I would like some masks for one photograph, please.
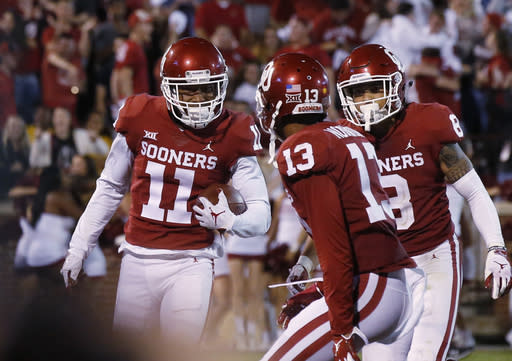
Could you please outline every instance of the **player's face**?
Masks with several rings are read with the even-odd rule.
[[[383,97],[385,93],[383,81],[378,81],[376,82],[371,82],[360,84],[355,85],[349,88],[348,90],[355,103],[367,102],[373,100],[379,105],[379,108],[381,108],[385,105],[387,100]],[[360,110],[360,104],[355,106]]]
[[[214,84],[210,84],[206,85],[184,85],[180,86],[179,91],[179,99],[182,101],[197,103],[214,100],[216,96],[217,92],[217,86]]]

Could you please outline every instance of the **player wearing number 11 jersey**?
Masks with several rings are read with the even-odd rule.
[[[196,38],[185,38],[171,45],[163,57],[161,67],[163,97],[155,97],[144,94],[129,97],[120,112],[114,127],[119,134],[114,141],[96,190],[79,222],[71,240],[68,255],[61,271],[67,286],[76,281],[84,259],[92,249],[99,235],[119,204],[125,192],[130,191],[132,200],[129,217],[125,229],[126,240],[119,249],[123,252],[114,317],[114,326],[143,334],[148,330],[161,330],[164,337],[181,338],[195,345],[201,336],[208,308],[213,278],[213,259],[222,255],[222,247],[213,231],[223,229],[242,237],[264,234],[270,225],[270,210],[265,182],[256,159],[256,152],[261,149],[259,134],[252,117],[223,109],[228,79],[226,65],[219,51],[207,40]],[[205,198],[199,197],[203,207],[195,206],[201,191],[213,183],[226,183],[230,180],[243,196],[249,209],[242,215],[234,215],[229,209],[226,198],[221,191],[217,205],[212,204]]]
[[[274,58],[264,69],[257,93],[258,115],[264,129],[271,133],[271,141],[282,140],[276,159],[283,184],[306,230],[313,238],[323,273],[323,290],[325,297],[313,302],[295,317],[262,360],[331,360],[334,353],[334,360],[359,360],[357,353],[365,343],[376,341],[389,343],[406,333],[413,327],[421,312],[421,304],[415,309],[411,307],[413,297],[405,280],[405,271],[414,272],[415,264],[404,250],[396,234],[396,227],[386,194],[380,183],[374,147],[362,134],[351,128],[324,121],[329,103],[328,81],[323,67],[315,60],[303,54],[287,53]],[[416,273],[415,296],[420,302],[423,290],[422,273]]]

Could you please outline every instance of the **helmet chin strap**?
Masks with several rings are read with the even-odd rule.
[[[282,102],[281,100],[277,103],[275,112],[272,115],[272,120],[269,128],[271,133],[269,144],[269,158],[267,163],[269,164],[273,164],[274,167],[277,168],[277,163],[275,160],[275,155],[276,151],[275,146],[275,142],[278,138],[277,135],[274,130],[275,122],[277,117],[279,113],[280,107],[282,106]]]

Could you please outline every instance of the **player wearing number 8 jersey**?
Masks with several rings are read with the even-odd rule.
[[[507,292],[510,287],[511,270],[496,210],[480,179],[473,169],[472,165],[457,143],[463,138],[463,131],[457,118],[447,107],[437,104],[404,104],[404,76],[400,62],[388,49],[376,44],[368,44],[356,48],[345,60],[340,68],[337,86],[343,109],[348,122],[344,120],[339,123],[358,129],[375,145],[382,183],[390,198],[391,206],[395,213],[400,240],[409,254],[426,273],[427,281],[423,315],[415,329],[407,360],[418,361],[445,360],[454,326],[460,287],[462,282],[460,249],[451,220],[446,193],[446,182],[450,183],[468,201],[474,221],[489,249],[485,270],[486,286],[491,288],[492,298],[496,299]],[[408,353],[409,345],[399,341],[391,345],[370,344],[363,349],[363,359],[396,360],[396,354]]]
[[[213,277],[213,259],[222,255],[222,246],[214,235],[214,230],[223,229],[243,237],[265,234],[270,224],[270,210],[265,182],[255,156],[260,149],[259,134],[252,117],[222,108],[227,86],[227,69],[220,53],[209,41],[197,38],[185,38],[171,45],[163,57],[161,68],[163,98],[142,94],[128,98],[115,124],[118,135],[114,141],[96,190],[73,235],[62,271],[66,285],[76,282],[83,260],[91,250],[103,228],[115,211],[125,192],[130,191],[132,200],[128,222],[125,227],[126,240],[119,248],[123,253],[114,318],[114,326],[142,333],[148,330],[160,329],[165,337],[178,337],[195,344],[200,338],[207,313]],[[214,206],[205,198],[199,197],[203,207],[194,206],[200,193],[212,183],[226,183],[231,179],[234,187],[240,190],[247,204],[247,212],[235,216],[229,209],[225,195],[221,192],[218,203]]]
[[[405,280],[405,271],[413,272],[415,265],[405,252],[398,239],[387,196],[380,184],[374,147],[360,133],[350,128],[324,121],[329,103],[328,81],[323,67],[315,60],[303,54],[287,53],[274,58],[264,69],[257,93],[258,116],[263,128],[271,133],[271,141],[282,140],[276,159],[284,186],[306,230],[313,238],[323,273],[323,289],[325,296],[313,302],[291,321],[288,327],[264,356],[262,360],[303,360],[332,359],[333,353],[335,361],[358,360],[357,352],[365,343],[376,341],[388,343],[398,338],[413,327],[421,312],[421,305],[412,309],[412,295]],[[415,296],[421,301],[423,275],[416,273]]]

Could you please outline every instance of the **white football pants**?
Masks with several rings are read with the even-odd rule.
[[[408,352],[407,361],[445,361],[450,344],[456,318],[460,290],[462,283],[461,256],[458,238],[454,234],[453,238],[442,243],[434,249],[417,256],[412,257],[420,268],[425,272],[427,285],[424,297],[424,311],[417,325],[413,330],[412,341],[410,346],[400,340],[390,345],[384,345],[376,343],[368,345],[363,348],[363,361],[370,361],[377,360],[381,361],[396,360],[396,354],[401,355]]]
[[[114,315],[114,328],[121,329],[142,334],[146,331],[154,331],[159,329],[163,337],[178,341],[183,340],[191,344],[195,344],[200,340],[207,315],[213,279],[213,260],[208,258],[192,257],[173,260],[154,257],[135,255],[125,251],[122,259]]]
[[[361,283],[358,296],[357,307],[358,326],[369,342],[379,341],[388,343],[409,334],[421,315],[423,306],[422,302],[425,285],[425,279],[422,272],[418,269],[407,269],[394,272],[385,277],[373,273],[361,275]],[[324,297],[313,302],[292,319],[286,329],[263,357],[261,361],[298,361],[302,360],[315,361],[330,361],[333,357],[329,322],[327,313],[328,309]],[[395,357],[395,361],[401,360]]]

